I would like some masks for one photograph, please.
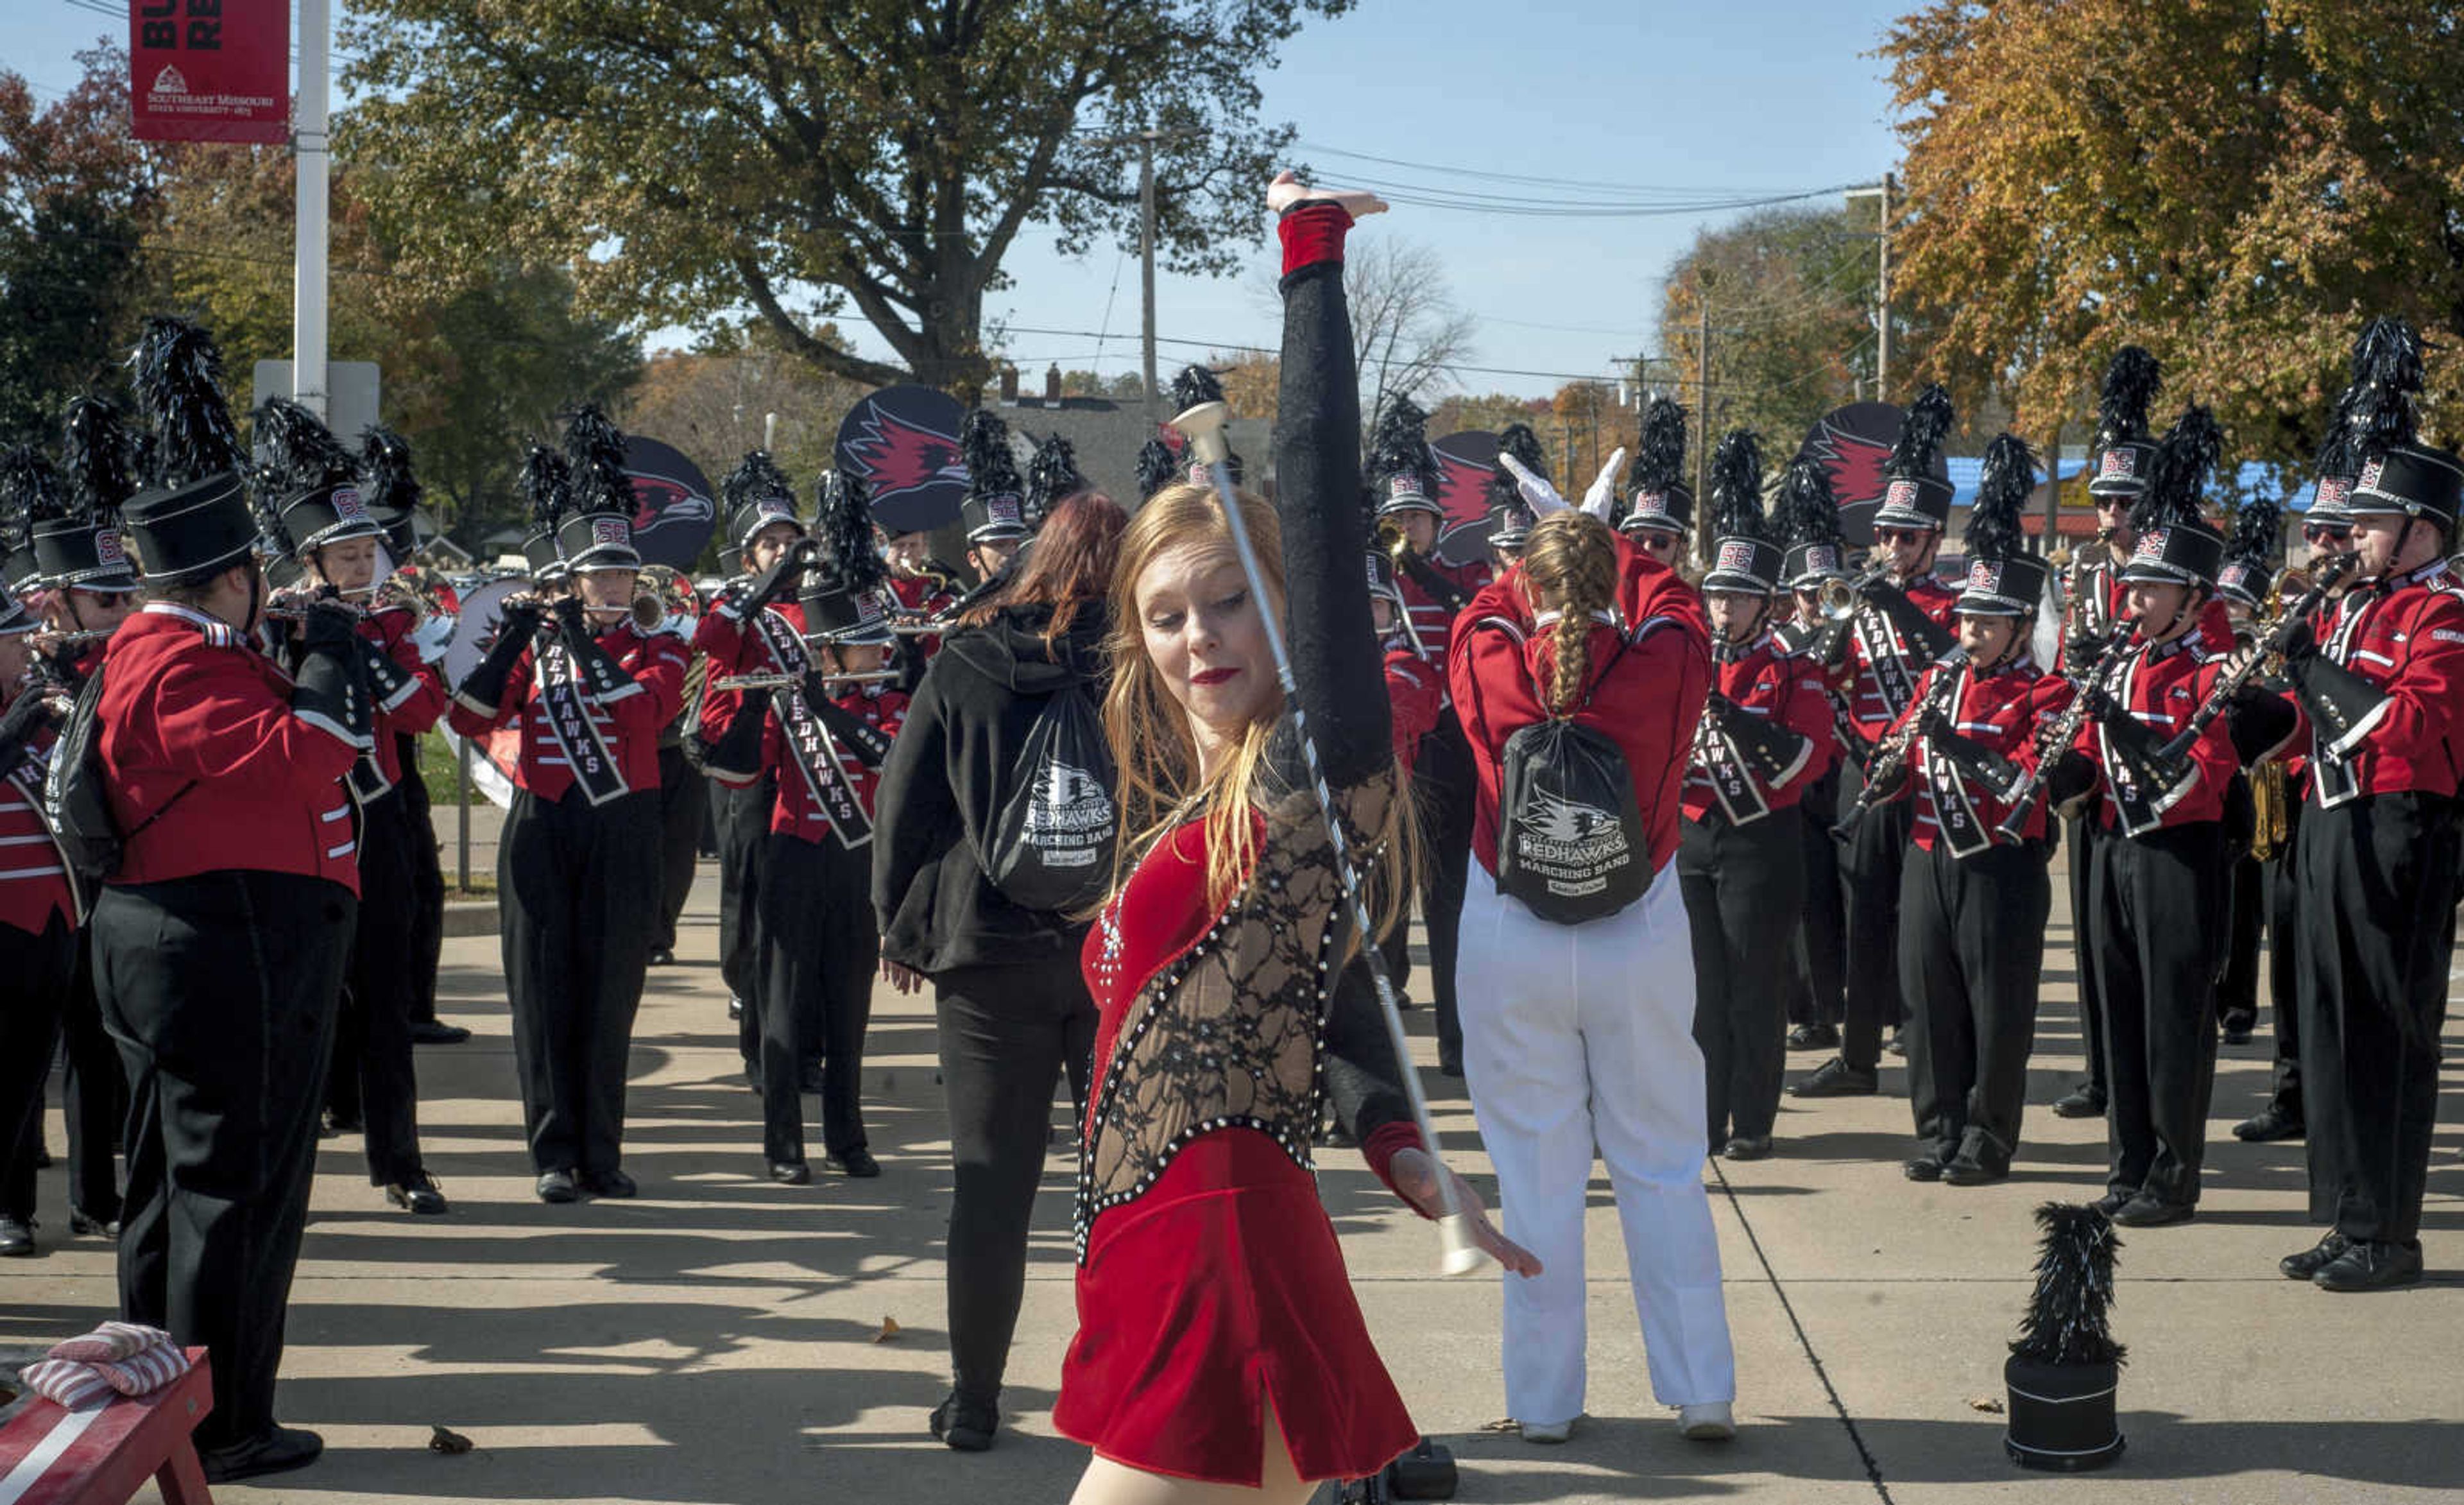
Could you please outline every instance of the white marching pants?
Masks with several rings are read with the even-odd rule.
[[[1569,927],[1547,922],[1498,891],[1494,876],[1474,862],[1465,890],[1458,970],[1466,1078],[1480,1131],[1499,1175],[1505,1233],[1543,1261],[1540,1277],[1505,1276],[1504,1367],[1508,1412],[1521,1421],[1553,1425],[1584,1410],[1586,1375],[1585,1210],[1595,1147],[1615,1191],[1655,1398],[1669,1406],[1734,1400],[1734,1360],[1725,1311],[1719,1253],[1705,1184],[1705,1067],[1692,1032],[1695,993],[1688,921],[1674,871],[1662,870],[1643,899],[1610,918]]]

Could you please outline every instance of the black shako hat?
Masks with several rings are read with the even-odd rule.
[[[1683,479],[1687,430],[1685,409],[1673,399],[1656,396],[1646,410],[1639,439],[1628,508],[1617,523],[1620,532],[1656,531],[1683,535],[1691,528],[1696,498]]]
[[[970,543],[1023,540],[1033,533],[1026,520],[1025,494],[1011,449],[1008,426],[996,414],[979,409],[968,413],[960,437],[961,455],[969,477],[959,509]]]
[[[1986,450],[1978,498],[1971,508],[1964,538],[1969,568],[1964,588],[1954,605],[1955,611],[1977,615],[2034,616],[2043,596],[2048,577],[2047,562],[2026,553],[2020,520],[2035,480],[2035,461],[2023,441],[2006,432],[1993,439]]]
[[[39,509],[33,516],[32,542],[44,585],[107,592],[135,590],[141,583],[121,541],[120,511],[136,490],[133,463],[134,442],[115,407],[99,399],[79,396],[69,404],[64,426],[62,507],[47,519]]]
[[[803,531],[792,482],[767,451],[758,449],[747,452],[721,482],[721,495],[731,537],[738,552],[748,552],[756,537],[772,525],[784,523],[800,535]]]
[[[172,487],[145,492],[134,497],[123,511],[122,520],[134,546],[154,580],[176,585],[191,585],[251,558],[260,533],[240,474],[229,471]]]
[[[1514,423],[1501,431],[1498,437],[1499,461],[1493,469],[1487,485],[1489,530],[1488,542],[1503,554],[1521,551],[1538,519],[1535,511],[1522,495],[1515,477],[1503,464],[1503,457],[1509,454],[1533,474],[1546,476],[1549,468],[1545,453],[1535,433],[1528,424]]]
[[[2098,431],[2092,443],[2093,466],[2088,487],[2091,496],[2135,498],[2145,494],[2149,483],[2157,445],[2148,429],[2148,408],[2162,385],[2161,365],[2149,352],[2134,344],[2118,350],[2107,367],[2101,391]]]
[[[2188,408],[2158,447],[2148,489],[2132,512],[2132,525],[2139,538],[2134,552],[2120,571],[2120,580],[2206,586],[2213,584],[2223,552],[2224,537],[2204,519],[2201,495],[2221,451],[2221,433],[2208,409],[2193,405]]]
[[[1952,402],[1946,388],[1937,384],[1926,386],[1903,414],[1898,438],[1884,462],[1885,490],[1872,520],[1874,526],[1942,530],[1947,526],[1954,490],[1946,476],[1935,474],[1941,469],[1940,449],[1954,418]]]
[[[578,573],[640,569],[642,559],[634,544],[632,527],[635,500],[625,458],[626,439],[601,409],[593,405],[583,407],[569,424],[564,436],[564,452],[571,470],[571,510],[557,523],[556,538],[567,568]]]
[[[1761,456],[1759,437],[1752,431],[1738,429],[1723,436],[1714,454],[1711,470],[1714,538],[1712,564],[1702,579],[1701,589],[1770,596],[1779,591],[1784,564],[1783,551],[1769,538],[1761,506]]]

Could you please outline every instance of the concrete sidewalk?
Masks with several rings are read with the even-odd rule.
[[[923,1417],[947,1383],[940,1252],[950,1182],[928,1004],[879,995],[867,1071],[868,1115],[883,1180],[771,1185],[715,963],[715,874],[705,865],[675,966],[653,970],[636,1038],[627,1167],[644,1183],[640,1201],[545,1207],[531,1196],[495,940],[449,941],[443,1013],[477,1029],[468,1046],[422,1051],[426,1147],[455,1209],[438,1220],[394,1213],[367,1184],[355,1140],[326,1140],[291,1320],[280,1414],[327,1437],[324,1462],[270,1487],[217,1491],[231,1501],[1025,1502],[1066,1500],[1085,1454],[1050,1430],[1048,1411],[1074,1320],[1067,1235],[1070,1156],[1052,1155],[998,1450],[961,1457],[929,1441]],[[2128,1501],[2430,1500],[2464,1487],[2464,1183],[2452,1069],[2426,1223],[2431,1283],[2380,1297],[2334,1297],[2278,1277],[2275,1259],[2306,1244],[2299,1145],[2239,1145],[2229,1127],[2263,1100],[2265,1034],[2221,1061],[2202,1215],[2191,1226],[2126,1234],[2117,1331],[2131,1347],[2121,1398],[2131,1449],[2117,1469],[2072,1481],[2016,1472],[2001,1451],[2000,1363],[2030,1282],[2035,1203],[2101,1191],[2103,1130],[2034,1111],[2011,1183],[1974,1190],[1908,1184],[1896,1167],[1911,1146],[1901,1071],[1884,1072],[1885,1096],[1789,1107],[1774,1160],[1711,1171],[1739,1367],[1741,1438],[1727,1448],[1686,1444],[1650,1397],[1608,1190],[1595,1182],[1590,1252],[1593,1420],[1557,1450],[1483,1428],[1502,1416],[1496,1279],[1441,1280],[1428,1226],[1400,1210],[1347,1151],[1329,1151],[1323,1182],[1373,1330],[1420,1425],[1457,1448],[1466,1501],[1596,1501],[1713,1496],[1790,1501],[1941,1500],[2004,1493]],[[62,1171],[43,1173],[43,1258],[0,1263],[0,1344],[66,1337],[112,1311],[109,1246],[67,1237]],[[2042,1105],[2068,1087],[2079,1058],[2059,881],[2031,1099]],[[1428,1013],[1411,1017],[1449,1152],[1494,1197],[1460,1086],[1436,1073]],[[477,1444],[459,1457],[429,1450],[439,1423]]]

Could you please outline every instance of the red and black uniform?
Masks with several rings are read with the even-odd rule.
[[[1393,724],[1393,738],[1397,766],[1408,777],[1413,775],[1421,744],[1437,724],[1444,704],[1443,673],[1399,635],[1389,640],[1384,662],[1384,675]],[[1378,946],[1399,1003],[1403,998],[1411,973],[1408,912],[1398,915]],[[1346,985],[1375,992],[1365,959],[1356,962],[1346,977]]]
[[[2151,649],[2117,646],[2097,668],[2087,692],[2111,702],[2112,710],[2090,717],[2075,746],[2097,769],[2086,909],[2076,920],[2084,931],[2103,1015],[2110,1157],[2109,1192],[2118,1206],[2140,1198],[2156,1207],[2177,1208],[2196,1204],[2215,1055],[2212,988],[2229,897],[2223,817],[2226,794],[2238,765],[2227,720],[2219,717],[2190,749],[2181,771],[2154,768],[2146,755],[2184,731],[2225,668],[2201,627]]]
[[[1751,645],[1714,647],[1712,706],[1698,726],[1681,796],[1684,819],[1676,866],[1692,933],[1696,1003],[1692,1032],[1705,1056],[1709,1146],[1716,1149],[1732,1139],[1768,1140],[1776,1117],[1785,1058],[1785,988],[1790,955],[1774,933],[1799,911],[1806,880],[1795,805],[1829,764],[1835,744],[1821,667],[1808,657],[1787,653],[1775,633],[1766,631]]]
[[[1456,707],[1441,699],[1437,721],[1420,739],[1419,751],[1412,763],[1414,795],[1419,817],[1422,846],[1418,904],[1427,931],[1432,997],[1435,1003],[1441,1068],[1460,1073],[1462,1044],[1457,980],[1460,916],[1467,873],[1477,791],[1473,780],[1472,758]],[[1413,556],[1397,574],[1405,611],[1428,662],[1443,681],[1448,673],[1454,627],[1460,611],[1493,578],[1485,563],[1457,564]]]
[[[898,614],[927,620],[936,618],[954,609],[961,596],[957,574],[938,563],[928,563],[922,575],[891,575],[886,584]],[[938,632],[901,636],[898,659],[903,674],[898,687],[911,693],[940,648],[943,638]]]
[[[759,936],[760,1013],[758,1060],[764,1101],[764,1153],[772,1166],[803,1165],[805,1151],[799,1081],[803,1062],[818,1051],[822,1059],[823,1139],[826,1153],[842,1162],[868,1146],[859,1102],[862,1052],[881,940],[869,897],[878,771],[903,722],[909,697],[875,685],[825,699],[821,680],[808,680],[812,694],[790,688],[747,702],[711,759],[714,778],[739,787],[766,779],[776,789],[762,862]],[[748,741],[758,748],[758,761],[736,756]]]
[[[2018,1143],[2050,902],[2047,800],[2035,799],[2015,839],[2002,832],[2012,809],[2003,795],[2040,766],[2039,734],[2073,698],[2068,682],[2041,672],[2024,654],[1995,672],[1979,675],[1968,664],[1931,669],[1900,724],[1923,716],[1928,727],[1912,743],[1905,798],[1912,807],[1912,848],[1902,878],[1897,963],[1911,1019],[1908,1057],[1911,1104],[1921,1152],[1913,1164],[1972,1163],[1991,1179],[2006,1174]]]
[[[2454,797],[2464,778],[2464,587],[2442,562],[2434,562],[2406,574],[2353,586],[2327,611],[2316,653],[2287,655],[2301,718],[2292,745],[2309,753],[2309,779],[2297,856],[2299,1029],[2314,1215],[2352,1244],[2411,1246],[2418,1241],[2454,933],[2458,848]]]
[[[712,778],[709,792],[720,875],[719,963],[737,1014],[739,1051],[750,1073],[758,1064],[760,1049],[759,922],[761,866],[771,811],[778,795],[775,777],[766,767],[749,784]],[[720,594],[696,626],[691,648],[707,662],[698,730],[707,748],[737,720],[745,693],[708,687],[713,682],[738,675],[803,672],[804,616],[790,588],[786,599],[759,606],[750,604],[757,579],[742,576]]]
[[[1904,1001],[1897,967],[1900,890],[1911,834],[1912,808],[1896,804],[1878,808],[1857,822],[1854,836],[1841,851],[1845,939],[1844,1014],[1839,1060],[1852,1072],[1869,1078],[1879,1067],[1883,1029],[1901,1025]],[[1848,722],[1869,746],[1910,706],[1918,683],[1941,650],[1925,644],[1890,611],[1869,604],[1860,606],[1852,621],[1847,698]],[[1907,604],[1949,637],[1956,592],[1927,572],[1903,587]],[[1861,775],[1843,778],[1840,800],[1852,803],[1864,786]]]
[[[31,1230],[35,1209],[35,1163],[40,1146],[44,1090],[77,966],[78,908],[59,848],[42,812],[41,791],[57,719],[37,685],[17,686],[0,713],[0,975],[9,978],[10,1000],[0,1007],[0,1215]],[[14,614],[13,605],[0,601],[0,618]]]
[[[510,724],[519,728],[515,796],[500,841],[497,879],[502,909],[502,946],[530,1151],[538,1172],[574,1171],[585,1187],[620,1173],[627,1059],[659,908],[659,734],[678,710],[687,660],[686,645],[668,633],[641,634],[628,619],[600,632],[585,625],[579,603],[567,598],[550,627],[531,613],[510,612],[497,644],[455,691],[449,721],[461,736],[475,736]]]
[[[270,1435],[284,1312],[301,1238],[339,994],[359,903],[357,819],[346,778],[373,741],[364,660],[345,617],[318,608],[295,680],[220,619],[159,600],[130,618],[108,643],[97,716],[98,758],[122,856],[90,917],[96,985],[104,1018],[121,1048],[132,1098],[126,1133],[127,1178],[120,1252],[121,1315],[211,1350],[215,1403],[197,1438],[202,1448],[228,1447]]]
[[[414,915],[418,901],[414,850],[422,838],[410,818],[404,793],[404,745],[434,726],[448,703],[438,673],[422,661],[410,635],[418,622],[408,609],[392,608],[363,620],[359,632],[381,662],[370,665],[376,743],[355,766],[350,779],[362,817],[360,862],[362,903],[340,1014],[328,1100],[339,1120],[362,1122],[371,1184],[399,1186],[426,1182],[417,1128],[417,1093],[410,1027],[415,1003]]]

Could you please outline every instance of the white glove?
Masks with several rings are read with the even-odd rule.
[[[1302,185],[1290,169],[1285,169],[1269,184],[1266,202],[1269,210],[1279,213],[1298,203],[1310,200],[1325,200],[1338,203],[1356,219],[1387,210],[1389,206],[1374,193],[1364,190],[1343,190]]]
[[[1610,520],[1613,513],[1618,477],[1625,465],[1627,451],[1621,446],[1615,450],[1586,494],[1581,510],[1605,521]]]
[[[1520,494],[1538,518],[1567,509],[1569,505],[1549,480],[1531,472],[1511,454],[1500,452],[1499,461],[1514,477]]]

